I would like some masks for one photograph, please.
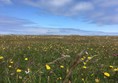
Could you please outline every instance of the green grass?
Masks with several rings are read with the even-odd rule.
[[[0,36],[0,83],[63,83],[67,74],[70,69],[71,67],[72,69],[73,62],[81,51],[86,50],[81,56],[78,60],[80,62],[76,66],[72,71],[71,75],[69,76],[69,80],[73,83],[96,83],[95,79],[99,80],[99,83],[117,83],[118,75],[118,37],[101,37],[73,36]],[[104,75],[104,71],[110,74],[110,76],[108,77]],[[63,59],[58,59],[64,56],[61,55],[65,55],[70,56]],[[48,64],[49,65],[51,69],[49,70],[46,69],[46,64]],[[17,69],[21,69],[21,72],[17,73]],[[91,60],[87,59],[89,57],[93,57]],[[49,64],[49,63],[54,61],[57,60],[56,62]],[[87,58],[83,61],[82,59],[83,57]],[[83,68],[84,65],[88,68]],[[59,67],[64,65],[64,68]],[[113,65],[113,68],[108,67]],[[29,68],[29,73],[25,73],[27,72]],[[26,61],[25,58],[29,58]],[[2,57],[4,58],[2,60],[1,56]],[[86,64],[82,64],[85,62]]]

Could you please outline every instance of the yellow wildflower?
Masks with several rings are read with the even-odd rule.
[[[85,60],[86,57],[84,55],[81,59],[82,61]]]
[[[19,76],[19,79],[22,79],[22,76]]]
[[[62,78],[63,77],[59,77],[60,81]]]
[[[97,77],[95,80],[96,83],[99,83],[100,81]]]
[[[12,64],[14,63],[12,59],[11,58],[9,62]]]
[[[82,78],[82,81],[84,81],[84,78]]]
[[[88,67],[84,66],[82,67],[85,69]]]
[[[61,64],[60,68],[64,68],[63,64],[62,66]]]
[[[49,70],[52,68],[47,64],[46,65],[46,69]]]
[[[2,56],[0,56],[0,60],[1,60],[5,57]]]
[[[113,68],[114,67],[110,65],[109,68]]]
[[[110,77],[110,74],[106,72],[104,72],[104,74],[106,77]]]
[[[28,68],[28,71],[30,71],[30,68]]]
[[[84,60],[84,58],[81,58],[81,60]]]
[[[63,77],[58,77],[57,80],[61,80],[62,78]]]
[[[11,61],[9,62],[12,64],[15,62]]]
[[[118,68],[116,68],[112,70],[116,72],[117,70],[118,72]]]
[[[26,62],[28,59],[29,58],[25,58]]]
[[[93,57],[88,57],[88,60],[91,60],[92,58]]]
[[[5,48],[2,49],[5,50]]]
[[[17,69],[16,72],[19,73],[23,71],[21,69]]]
[[[86,62],[83,62],[84,65],[86,65]]]
[[[13,66],[10,65],[7,67],[11,68]]]
[[[93,48],[89,49],[92,50],[93,50]]]

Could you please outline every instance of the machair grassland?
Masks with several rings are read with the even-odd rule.
[[[118,83],[118,37],[109,37],[105,36],[101,37],[93,36],[45,36],[13,36],[7,35],[5,36],[0,36],[0,83]]]

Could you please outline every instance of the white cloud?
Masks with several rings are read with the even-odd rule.
[[[50,0],[46,1],[48,0],[43,0],[46,2],[47,1],[48,4],[59,7],[66,5],[72,1],[70,0]]]
[[[78,3],[74,5],[71,7],[70,8],[68,12],[67,10],[67,14],[70,14],[68,16],[78,15],[79,14],[89,11],[93,10],[94,8],[93,4],[92,4],[88,2],[82,2]]]
[[[25,25],[34,24],[34,23],[24,19],[21,19],[12,17],[0,16],[1,20],[0,18],[0,34],[18,34],[23,35],[21,34],[32,35],[71,35],[73,34],[78,35],[76,34],[81,35],[107,35],[105,34],[110,35],[118,35],[118,33],[111,34],[107,33],[99,32],[95,32],[85,31],[77,29],[65,28],[49,28],[43,27],[27,26],[23,26]],[[104,19],[108,20],[108,18],[104,18]],[[110,19],[112,18],[109,18],[109,20]]]
[[[99,5],[102,7],[107,7],[118,6],[118,0],[109,0],[111,1],[107,0],[102,0]]]
[[[32,24],[36,24],[28,20],[16,18],[15,17],[1,16],[0,15],[1,20],[0,18],[0,34],[36,34],[34,35],[41,34],[51,34],[55,33],[55,34],[60,32],[60,30],[58,29],[48,28],[40,27],[32,26],[28,26],[28,25]],[[25,26],[26,24],[27,26]]]
[[[35,7],[49,7],[49,8],[51,7],[56,8],[54,7],[58,8],[56,7],[61,7],[66,5],[70,3],[72,0],[35,0],[37,1],[31,0],[26,0],[21,2],[23,2],[23,3],[34,6]]]
[[[39,10],[41,9],[47,12],[52,14],[65,16],[76,17],[76,18],[81,17],[79,18],[83,17],[83,20],[86,21],[93,23],[100,24],[98,23],[107,24],[118,24],[118,8],[117,10],[118,6],[118,0],[14,0],[14,2],[18,2],[18,3],[20,2],[21,4],[30,5],[30,6],[39,8]],[[11,2],[11,0],[1,0],[2,2],[7,3]]]
[[[10,26],[8,25],[12,26],[16,26],[14,25],[18,26],[22,26],[30,24],[35,24],[32,22],[27,20],[15,18],[15,17],[1,16],[0,17],[0,25],[3,26]]]
[[[0,4],[11,4],[13,2],[10,0],[0,0]]]
[[[34,24],[33,22],[23,19],[21,19],[13,17],[4,16],[0,16],[0,34],[4,33],[5,34],[17,34],[15,33],[21,34],[23,30],[26,29],[28,30],[29,26],[27,25]],[[21,29],[22,31],[20,31]],[[23,33],[25,33],[24,31]],[[26,25],[28,26],[25,26]]]
[[[93,9],[93,5],[91,3],[87,2],[83,2],[76,4],[73,8],[72,10],[75,11],[84,11]]]

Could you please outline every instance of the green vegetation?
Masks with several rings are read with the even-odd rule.
[[[69,81],[73,83],[117,83],[118,75],[118,37],[101,37],[73,36],[0,36],[0,83],[64,83],[64,81],[67,80],[65,83],[69,83]],[[69,76],[66,76],[70,73],[68,72],[71,72]]]

